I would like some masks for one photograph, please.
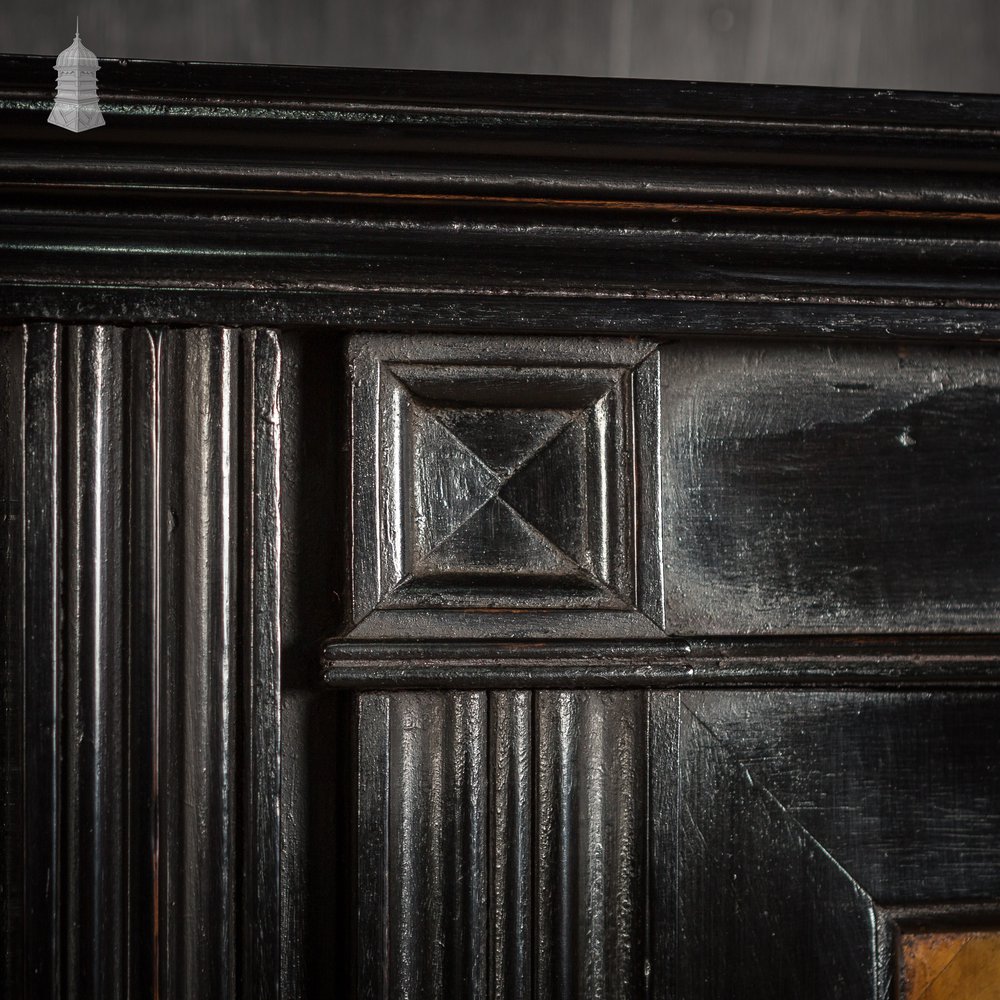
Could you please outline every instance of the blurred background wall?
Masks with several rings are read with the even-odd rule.
[[[999,92],[1000,83],[1000,0],[0,0],[0,52],[55,54],[72,40],[74,17],[80,14],[82,38],[100,56],[515,72]]]

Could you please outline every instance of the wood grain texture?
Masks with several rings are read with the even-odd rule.
[[[1000,798],[992,768],[967,769],[964,762],[996,759],[996,693],[797,691],[644,692],[551,690],[535,692],[379,692],[358,696],[358,987],[361,996],[402,996],[459,975],[467,994],[643,997],[813,996],[876,998],[888,995],[916,920],[986,919],[1000,894],[995,865]],[[485,970],[450,922],[461,914],[467,934],[490,943]]]
[[[970,636],[762,637],[731,639],[666,638],[656,641],[517,643],[453,642],[359,642],[336,640],[323,647],[323,682],[335,688],[364,689],[425,688],[429,687],[474,688],[590,687],[645,688],[779,687],[794,683],[806,688],[845,686],[938,689],[950,687],[994,687],[1000,680],[1000,662],[992,636]]]
[[[900,995],[903,1000],[985,1000],[996,995],[1000,985],[1000,934],[994,931],[929,932],[904,934],[901,940],[901,982]]]
[[[358,883],[357,991],[360,996],[442,995],[513,997],[526,995],[623,997],[636,995],[643,981],[642,888],[645,876],[645,697],[639,692],[456,693],[404,693],[359,695],[357,709]]]
[[[342,394],[329,392],[328,372],[343,364],[341,343],[321,332],[280,332],[280,372],[278,402],[280,421],[280,535],[268,543],[280,545],[279,669],[282,685],[280,712],[280,853],[278,906],[280,923],[278,931],[281,997],[348,993],[355,978],[348,962],[329,963],[331,942],[342,942],[347,949],[354,936],[353,877],[350,863],[330,864],[330,858],[351,858],[356,827],[353,793],[352,694],[340,692],[329,698],[315,686],[316,638],[340,618],[346,564],[343,532],[331,529],[331,497],[341,495],[347,407]],[[261,627],[273,629],[275,624],[262,614]],[[264,437],[268,440],[276,429],[270,424]]]
[[[163,510],[161,505],[162,463],[159,432],[161,413],[161,330],[133,330],[124,340],[127,357],[126,385],[127,443],[127,621],[128,662],[127,711],[129,743],[128,863],[129,942],[128,946],[130,991],[141,996],[158,983],[159,865],[157,845],[159,837],[159,763],[160,685],[162,680],[160,587],[162,566],[161,539]]]
[[[533,928],[535,853],[534,824],[536,740],[533,713],[533,694],[523,691],[494,691],[489,694],[490,771],[492,787],[489,816],[491,861],[490,906],[493,915],[490,940],[489,996],[498,998],[530,995],[534,981],[535,951]]]
[[[156,976],[162,994],[229,996],[235,991],[261,998],[278,995],[280,964],[276,945],[280,899],[278,891],[280,736],[278,652],[280,617],[279,381],[281,352],[269,331],[194,329],[175,337],[160,331],[158,376],[153,386],[158,460],[154,467],[156,508],[147,514],[158,522],[159,567],[157,593],[159,678],[157,734],[159,935]]]
[[[684,697],[680,704],[676,801],[682,804],[677,823],[676,956],[663,977],[676,976],[676,994],[688,998],[722,998],[740,994],[756,997],[810,995],[857,997],[874,996],[877,964],[873,902],[863,887],[740,757],[732,755],[698,713],[701,699]],[[745,719],[756,714],[747,699],[735,698],[732,707]]]
[[[280,994],[281,958],[281,686],[282,606],[281,561],[282,519],[281,441],[283,429],[281,400],[282,358],[279,337],[274,330],[243,331],[242,500],[244,505],[241,562],[244,575],[242,714],[241,724],[246,754],[242,780],[244,834],[240,843],[244,916],[242,920],[242,989],[256,1000],[277,1000]]]
[[[61,329],[53,324],[27,325],[23,331],[21,457],[21,508],[23,512],[19,596],[22,634],[20,648],[23,700],[21,767],[23,786],[23,937],[15,961],[20,959],[25,992],[55,1000],[61,993],[63,965],[61,942],[63,922],[60,829],[61,747],[59,738],[65,663],[62,640],[63,615],[60,584],[62,535],[62,414],[60,410],[64,340]]]
[[[656,693],[651,703],[651,799],[664,821],[653,824],[654,918],[654,996],[728,997],[735,988],[751,996],[798,995],[877,997],[888,995],[895,975],[894,907],[911,902],[928,910],[924,922],[997,899],[996,846],[998,816],[994,769],[967,768],[966,761],[995,759],[995,695],[778,691],[774,692]]]
[[[486,346],[463,338],[359,336],[351,340],[354,602],[351,641],[412,636],[439,638],[647,638],[663,620],[673,635],[994,631],[1000,597],[994,566],[1000,471],[994,458],[1000,439],[1000,356],[992,349],[757,344],[735,341],[666,342],[655,365],[638,360],[653,344],[638,345],[631,367],[619,364],[604,340],[498,339]]]
[[[5,723],[4,739],[17,738],[16,759],[4,758],[4,781],[21,783],[7,810],[22,858],[3,918],[5,967],[13,996],[186,995],[191,990],[228,997],[234,988],[258,997],[278,995],[278,837],[277,515],[280,420],[274,402],[280,373],[277,340],[266,331],[185,331],[183,335],[110,326],[27,325],[3,357],[20,367],[20,420],[5,436],[5,485],[19,488],[15,583],[5,613],[21,634],[5,659],[4,692],[21,691],[21,706]],[[241,394],[240,358],[255,392]],[[243,476],[246,514],[239,510],[237,476]],[[244,592],[255,618],[236,599]]]
[[[23,610],[21,599],[22,491],[23,456],[20,446],[24,401],[21,386],[25,342],[24,327],[0,328],[0,392],[9,425],[17,430],[0,434],[0,592],[7,596],[0,603],[0,878],[5,889],[0,897],[0,991],[11,996],[19,986],[22,978],[24,888],[23,867],[23,732],[24,679],[21,673],[21,653]]]
[[[127,818],[130,758],[127,719],[128,660],[126,654],[126,491],[122,489],[126,466],[126,334],[121,329],[69,327],[64,333],[67,402],[64,445],[69,472],[66,481],[65,566],[65,688],[62,811],[66,933],[63,974],[67,996],[123,995],[128,983],[129,936]]]
[[[581,996],[621,998],[640,996],[645,980],[643,887],[646,875],[646,760],[645,756],[646,708],[642,692],[555,692],[537,694],[535,722],[538,743],[536,775],[536,990],[539,995],[566,998]]]
[[[360,900],[359,925],[369,932],[360,938],[359,995],[397,997],[452,994],[473,997],[488,996],[489,950],[487,795],[487,698],[482,692],[456,695],[430,693],[410,696],[363,695],[358,707],[359,745],[370,753],[372,762],[384,760],[383,778],[370,771],[370,780],[359,786],[359,873],[363,884],[383,887],[376,895],[367,889]]]
[[[188,330],[184,338],[164,337],[159,445],[162,452],[161,511],[161,641],[159,755],[160,879],[161,989],[168,995],[206,994],[223,998],[236,988],[236,927],[237,859],[234,852],[237,815],[236,783],[237,557],[235,532],[237,511],[238,331]]]

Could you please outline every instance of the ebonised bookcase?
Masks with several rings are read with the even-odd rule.
[[[981,96],[103,60],[98,79],[106,127],[76,135],[45,124],[55,79],[49,59],[0,59],[0,385],[3,395],[2,990],[7,997],[312,998],[316,997],[915,998],[962,947],[994,949],[1000,908],[1000,99]]]

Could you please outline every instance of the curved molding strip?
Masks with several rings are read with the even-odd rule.
[[[1000,102],[994,97],[631,81],[587,80],[102,60],[102,97],[109,128],[82,135],[70,152],[44,120],[51,103],[51,60],[7,55],[0,66],[0,125],[18,139],[0,166],[0,320],[46,317],[96,322],[228,325],[322,325],[342,329],[657,333],[897,340],[901,336],[957,342],[1000,336],[997,151]]]
[[[781,686],[792,683],[820,687],[831,685],[883,686],[914,685],[933,687],[1000,684],[1000,655],[995,634],[963,637],[920,636],[873,638],[824,637],[684,639],[670,638],[653,642],[527,642],[490,644],[470,642],[331,642],[324,648],[323,681],[331,687],[364,689],[448,687],[464,688],[627,687],[727,687],[748,685]]]

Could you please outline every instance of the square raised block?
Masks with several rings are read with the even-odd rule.
[[[353,636],[374,638],[453,637],[511,638],[552,636],[588,638],[659,635],[663,629],[663,589],[659,518],[659,368],[653,343],[606,338],[568,338],[357,335],[351,339]]]

